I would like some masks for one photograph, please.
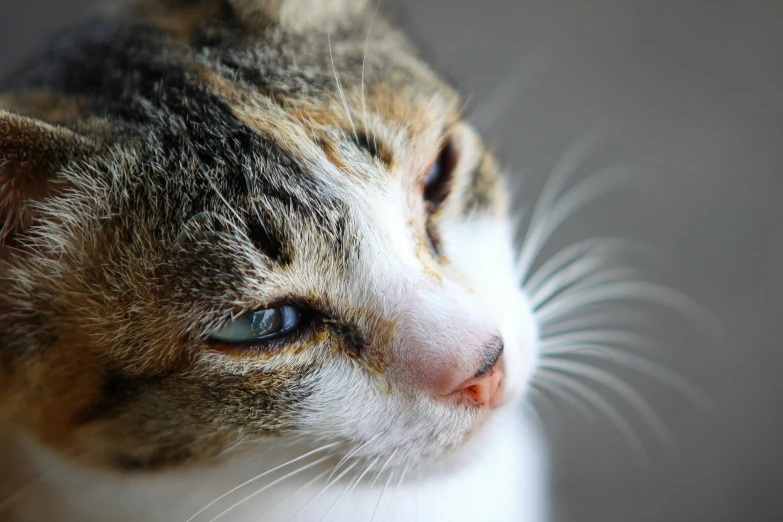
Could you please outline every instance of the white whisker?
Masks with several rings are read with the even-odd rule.
[[[262,478],[267,475],[310,456],[339,445],[337,443],[333,443],[326,445],[293,459],[255,476],[254,478],[249,479],[213,500],[189,518],[186,522],[190,522],[213,505],[228,496],[251,483]]]
[[[642,255],[646,258],[661,257],[660,252],[649,247],[638,243],[626,238],[602,237],[595,237],[569,245],[553,255],[534,272],[530,276],[523,286],[527,292],[534,292],[543,283],[557,273],[560,269],[581,258],[591,255],[601,258],[607,258],[620,254],[637,254]]]
[[[629,331],[613,329],[590,329],[572,332],[546,336],[542,337],[539,343],[543,352],[548,353],[548,351],[561,347],[570,347],[580,345],[587,343],[606,343],[652,351],[656,349],[657,345],[649,338],[641,334]]]
[[[554,403],[554,399],[559,399],[582,413],[591,420],[595,420],[591,410],[582,408],[580,400],[581,398],[571,390],[558,386],[553,383],[545,381],[537,380],[536,383],[540,391],[555,397],[552,399],[547,399]]]
[[[394,473],[390,472],[380,496],[372,517],[370,522],[374,522],[377,515],[385,494],[391,481]],[[379,473],[377,478],[384,472],[383,468]],[[394,453],[389,460],[393,457],[397,450],[396,449]],[[384,467],[388,464],[388,460]]]
[[[593,256],[589,256],[575,261],[555,274],[542,285],[536,291],[528,292],[530,302],[533,309],[537,309],[550,298],[559,292],[572,285],[579,282],[587,276],[597,271],[606,267],[608,260],[599,258]]]
[[[530,232],[528,240],[533,257],[532,261],[559,226],[576,212],[595,199],[610,192],[618,189],[624,185],[629,185],[633,178],[631,177],[632,169],[624,166],[614,166],[602,170],[583,180],[555,201]],[[519,273],[521,279],[526,272]]]
[[[643,281],[620,281],[616,282],[601,284],[583,291],[579,294],[569,296],[567,303],[550,303],[536,312],[536,319],[540,322],[546,322],[557,316],[572,312],[591,305],[615,301],[638,301],[657,305],[677,312],[688,318],[705,332],[715,337],[719,336],[722,332],[722,327],[716,320],[697,303],[682,293],[659,284]]]
[[[347,101],[336,67],[334,60],[331,41],[330,31],[327,23],[326,33],[327,32],[328,47],[331,63],[339,95],[346,112],[355,140],[358,142],[358,135],[352,119]]]
[[[540,294],[539,299],[534,305],[534,314],[538,314],[543,309],[552,306],[559,308],[561,304],[570,302],[571,298],[586,291],[594,289],[604,285],[627,281],[637,281],[640,275],[638,272],[628,268],[612,268],[586,275],[579,281],[569,281],[564,287],[552,289],[555,291],[545,294]],[[543,316],[536,316],[541,317],[543,322]]]
[[[542,367],[561,371],[584,377],[604,386],[626,400],[628,404],[635,408],[644,421],[651,427],[662,442],[671,447],[673,443],[673,438],[655,411],[645,399],[626,382],[620,378],[602,369],[578,361],[547,358],[540,363]]]
[[[317,498],[328,490],[332,486],[337,483],[347,474],[355,467],[358,465],[358,461],[355,461],[348,466],[330,483],[328,479],[324,487],[317,493],[288,519],[286,522],[291,522],[295,518],[303,511]]]
[[[409,468],[409,464],[406,464],[401,473],[395,489],[394,493],[392,497],[391,512],[391,519],[393,520],[395,519],[395,515],[397,504],[397,493],[398,493],[405,476]]]
[[[342,499],[329,517],[326,522],[329,522],[339,511],[344,503],[352,493],[365,476],[370,472],[377,463],[381,457],[376,457],[366,468],[359,476],[355,482],[350,488],[346,495]]]
[[[587,156],[595,147],[601,134],[597,128],[582,136],[569,146],[555,165],[552,172],[540,194],[534,208],[522,246],[517,267],[517,271],[520,281],[524,281],[528,272],[538,253],[537,247],[531,239],[532,234],[540,227],[540,222],[558,198],[570,178]]]
[[[530,390],[531,400],[522,401],[522,406],[526,413],[526,417],[533,420],[542,432],[544,429],[544,424],[540,414],[535,404],[537,398],[541,398],[545,401],[552,402],[546,394],[548,393],[541,384],[533,378],[530,382]]]
[[[326,470],[307,482],[302,486],[279,502],[264,514],[258,521],[259,522],[265,519],[273,512],[289,501],[297,495],[312,485],[319,480],[325,477],[329,471]]]
[[[541,331],[540,338],[545,339],[557,335],[573,333],[591,329],[596,329],[614,326],[622,326],[626,327],[630,324],[644,324],[649,317],[639,310],[632,310],[625,307],[617,310],[588,313],[584,313],[578,317],[553,317],[545,324],[540,324]]]
[[[320,522],[327,522],[327,517],[331,518],[336,511],[342,504],[342,500],[346,498],[346,494],[357,481],[362,472],[359,470],[348,482],[345,488],[332,503],[321,518],[320,517]],[[359,461],[355,462],[358,464]]]
[[[552,370],[541,369],[539,372],[552,382],[566,388],[570,389],[579,396],[583,398],[591,404],[609,420],[618,430],[624,437],[629,445],[642,459],[646,460],[647,454],[641,441],[636,433],[630,425],[622,416],[617,409],[613,406],[600,395],[584,384],[573,379],[570,379]]]
[[[714,408],[713,402],[704,392],[679,374],[660,364],[648,358],[634,354],[615,346],[609,346],[597,344],[583,344],[574,346],[577,350],[583,347],[584,351],[570,352],[570,354],[599,358],[630,368],[668,385],[695,405],[705,410],[709,410]],[[544,357],[549,357],[557,355],[569,355],[569,353],[563,353],[552,352],[548,351],[543,352]]]
[[[383,434],[382,432],[377,434],[362,444],[356,447],[348,453],[338,462],[328,480],[330,480],[336,471],[348,460],[354,455],[376,439]]]
[[[289,478],[320,464],[331,458],[331,456],[326,456],[305,465],[279,478],[260,488],[251,494],[236,502],[213,518],[208,522],[215,522],[222,517],[244,503],[272,487],[288,479]]]

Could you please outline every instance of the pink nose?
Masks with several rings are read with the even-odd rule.
[[[458,385],[455,391],[451,395],[462,403],[480,406],[493,406],[497,399],[499,390],[502,380],[501,356],[488,371],[480,375],[477,375]]]
[[[433,399],[447,403],[478,407],[494,406],[498,398],[503,376],[502,356],[504,348],[504,340],[491,318],[486,317],[483,310],[475,311],[465,304],[448,296],[428,295],[426,299],[415,295],[407,302],[403,314],[395,322],[392,368],[398,378],[409,386],[428,395]]]
[[[460,383],[449,393],[445,397],[449,400],[455,400],[463,404],[477,406],[481,407],[492,406],[496,403],[498,397],[498,393],[502,380],[503,373],[502,366],[502,349],[493,356],[493,360],[488,361],[474,376]]]

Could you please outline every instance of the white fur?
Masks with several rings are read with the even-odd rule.
[[[458,454],[424,473],[409,472],[398,489],[399,473],[395,474],[381,499],[388,475],[384,475],[370,488],[375,472],[368,473],[363,481],[344,501],[331,520],[335,522],[370,522],[377,508],[376,522],[408,522],[418,520],[430,522],[539,522],[546,519],[547,507],[544,502],[544,460],[537,434],[515,409],[508,408],[496,415],[486,429]],[[135,476],[75,470],[36,448],[26,448],[44,471],[44,478],[24,492],[13,506],[14,519],[23,522],[57,521],[62,522],[166,522],[185,521],[212,500],[258,473],[301,454],[297,448],[265,450],[262,446],[216,469],[192,470]],[[334,466],[335,460],[284,481],[245,502],[219,519],[227,522],[286,521],[316,496],[291,522],[320,522],[347,492],[348,481],[344,479],[324,492],[325,477],[291,497],[286,498],[314,477]],[[273,473],[223,499],[195,518],[194,522],[209,521],[231,505],[301,465],[316,460],[316,455]]]

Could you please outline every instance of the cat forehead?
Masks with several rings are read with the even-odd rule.
[[[100,48],[104,58],[97,68],[122,60],[126,68],[122,85],[113,86],[107,96],[143,125],[147,146],[140,149],[145,162],[180,177],[182,191],[165,191],[161,197],[187,192],[193,202],[207,197],[219,204],[219,191],[229,197],[244,192],[252,196],[267,195],[278,208],[303,202],[301,206],[335,207],[326,194],[354,192],[357,184],[370,189],[380,179],[395,178],[397,182],[421,178],[448,134],[459,119],[458,96],[403,47],[397,46],[397,35],[388,33],[376,40],[366,39],[364,29],[355,32],[279,35],[223,49],[220,39],[214,46],[193,46],[163,53],[158,47],[169,43],[166,36],[146,28],[143,45],[137,49],[122,44],[122,39],[137,40],[140,32],[119,30],[108,45],[99,36],[84,46]],[[169,186],[178,182],[167,177],[150,176]],[[205,170],[220,189],[204,183]],[[134,99],[121,99],[125,92],[137,93]],[[112,70],[97,71],[104,79]]]
[[[383,147],[386,156],[403,153],[414,142],[437,142],[452,124],[459,120],[461,107],[458,96],[418,59],[404,37],[377,20],[373,27],[360,17],[353,25],[335,32],[315,31],[302,34],[271,29],[260,38],[256,35],[237,36],[236,27],[208,26],[201,35],[183,39],[145,23],[98,23],[82,29],[57,46],[57,62],[29,71],[18,78],[28,92],[55,92],[67,100],[71,96],[91,114],[118,116],[121,121],[159,124],[162,120],[149,115],[163,111],[205,125],[218,125],[231,116],[250,128],[284,144],[310,139],[322,144],[349,138],[366,145],[371,134],[373,146]]]
[[[370,39],[370,28],[360,30],[291,36],[286,34],[279,40],[263,41],[245,48],[233,49],[226,55],[214,49],[198,53],[198,77],[210,92],[229,108],[232,115],[248,127],[281,145],[296,156],[314,160],[308,146],[316,144],[335,165],[344,170],[350,170],[350,166],[339,160],[336,148],[345,149],[345,142],[350,141],[390,167],[400,158],[415,163],[424,149],[431,156],[451,126],[459,120],[459,103],[456,94],[410,53],[406,43],[395,33],[383,29],[381,37]]]
[[[67,84],[53,68],[32,73],[29,85],[59,84],[67,97],[72,91],[94,105],[92,111],[130,122],[132,138],[118,146],[97,168],[79,171],[87,178],[97,171],[110,178],[108,214],[125,214],[129,231],[144,227],[163,236],[167,245],[184,230],[237,232],[204,212],[215,212],[228,219],[274,259],[287,245],[309,245],[303,229],[335,232],[326,236],[350,237],[350,211],[362,197],[374,193],[388,201],[388,187],[420,190],[424,174],[459,116],[456,96],[404,48],[389,44],[397,37],[365,40],[366,32],[291,36],[283,34],[225,48],[220,46],[231,38],[218,38],[213,45],[173,45],[169,36],[155,29],[122,25],[111,29],[98,25],[81,34],[62,52],[80,57],[70,61]]]

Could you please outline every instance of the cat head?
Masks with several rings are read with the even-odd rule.
[[[454,453],[479,432],[489,415],[513,403],[524,391],[536,358],[535,333],[528,304],[518,288],[505,192],[497,164],[474,130],[462,119],[459,97],[424,65],[406,41],[361,1],[231,1],[142,3],[121,19],[96,22],[60,38],[43,60],[21,69],[7,84],[0,114],[0,220],[2,224],[0,323],[0,413],[46,445],[75,460],[99,466],[146,469],[203,461],[241,442],[262,439],[300,439],[371,457],[394,457],[390,465],[413,463]]]

